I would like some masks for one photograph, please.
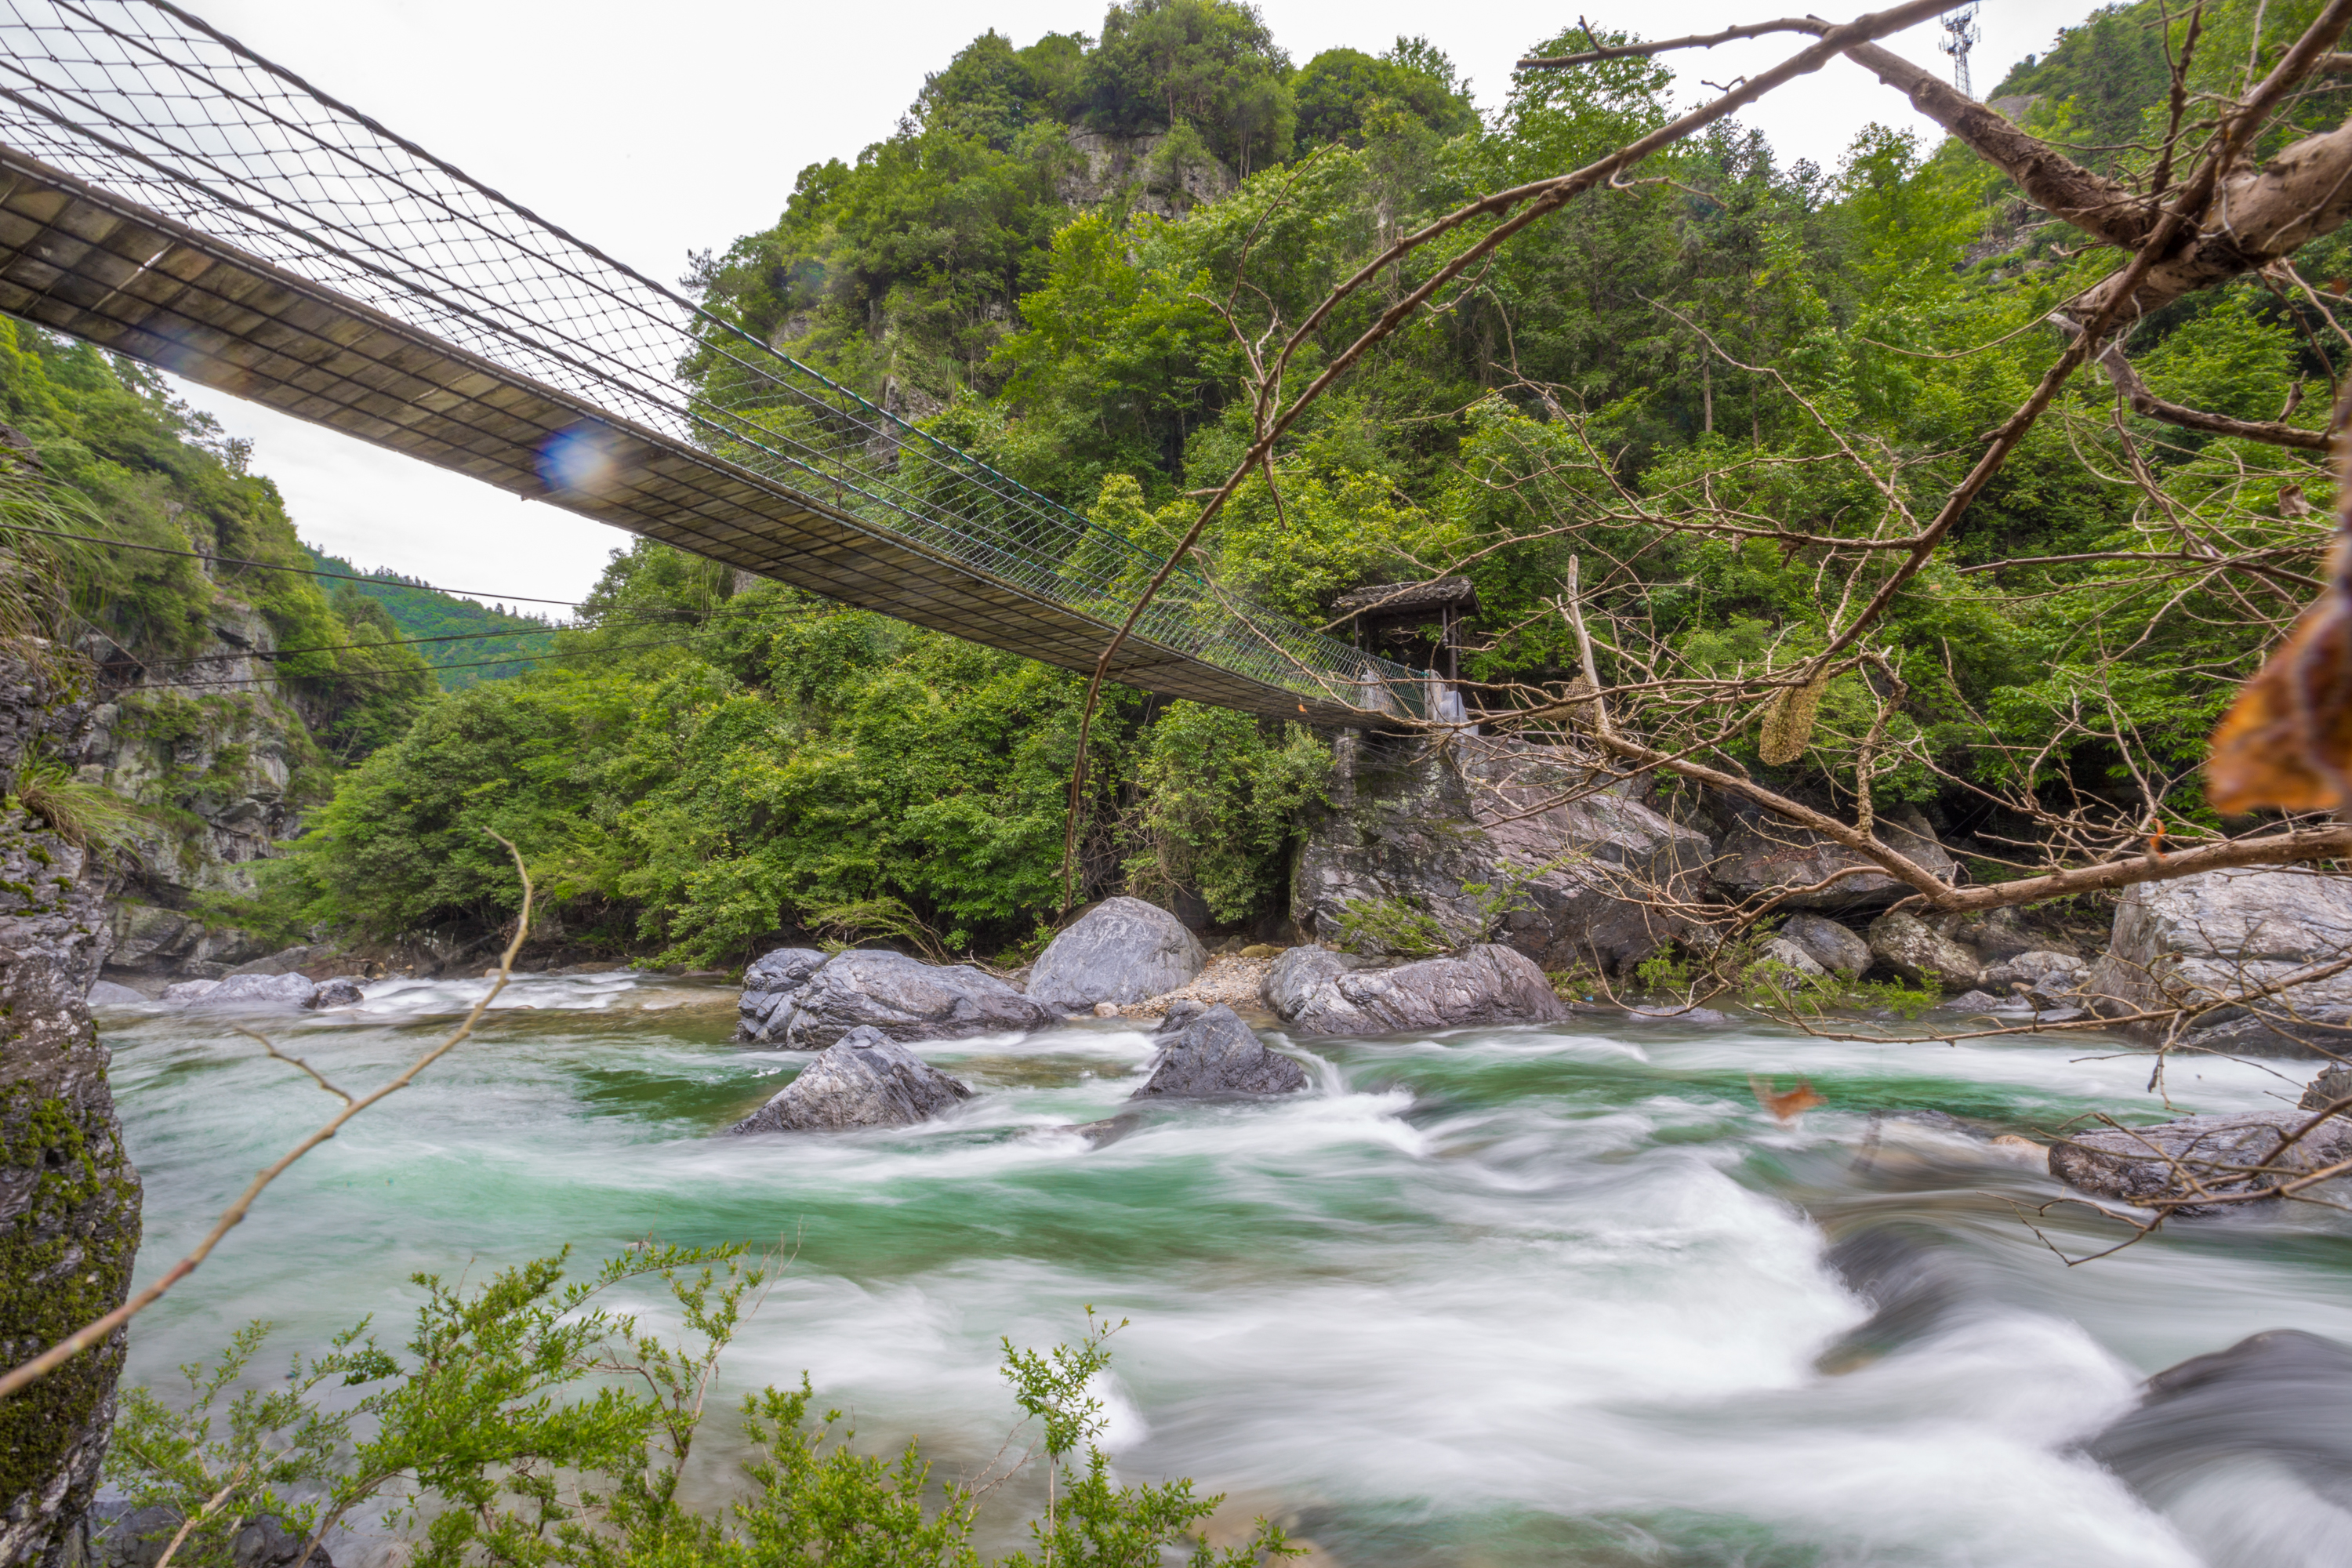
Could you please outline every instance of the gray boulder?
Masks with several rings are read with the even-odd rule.
[[[206,1008],[309,1006],[319,987],[299,973],[269,974],[247,973],[215,981],[184,982],[167,988],[162,999],[168,1004]]]
[[[91,985],[85,1003],[91,1010],[151,1005],[151,998],[131,987],[100,979]]]
[[[2018,953],[1985,970],[1980,983],[2003,994],[2019,995],[2039,1007],[2064,1006],[2078,1002],[2081,988],[2088,977],[2089,964],[2071,954],[2039,949]]]
[[[972,1096],[970,1088],[927,1065],[911,1051],[872,1026],[861,1026],[845,1031],[763,1108],[730,1130],[736,1134],[786,1131],[833,1131],[910,1125],[928,1119]]]
[[[957,1038],[981,1034],[1043,1027],[1060,1021],[1060,1015],[975,967],[932,965],[895,952],[854,950],[829,956],[811,950],[788,949],[772,952],[747,969],[735,1039],[799,1049],[827,1048],[855,1028],[872,1027],[898,1041]]]
[[[1298,1062],[1269,1049],[1229,1006],[1180,1000],[1171,1005],[1154,1036],[1160,1053],[1150,1078],[1130,1099],[1164,1098],[1200,1099],[1291,1094],[1307,1088],[1307,1075]]]
[[[1848,980],[1858,979],[1871,966],[1872,953],[1868,943],[1861,935],[1843,924],[1816,914],[1800,912],[1783,921],[1778,935],[1799,947],[1822,967]]]
[[[1776,965],[1809,982],[1825,980],[1830,972],[1804,948],[1783,937],[1777,935],[1767,940],[1759,949],[1759,957],[1761,962]]]
[[[2193,1189],[2220,1194],[2259,1189],[2352,1157],[2352,1120],[2332,1116],[2288,1147],[2285,1141],[2314,1119],[2307,1110],[2281,1110],[2187,1117],[2154,1126],[2081,1131],[2051,1146],[2048,1167],[2054,1177],[2084,1191],[2132,1203],[2189,1195]],[[2191,1205],[2174,1211],[2188,1215],[2208,1214],[2237,1205]]]
[[[2194,1048],[2264,1055],[2301,1056],[2313,1045],[2339,1054],[2352,1047],[2352,970],[2297,983],[2297,976],[2334,963],[2352,951],[2352,878],[2303,870],[2231,869],[2133,886],[2118,903],[2109,950],[2094,963],[2082,991],[2097,1011],[2110,1017],[2246,995],[2252,988],[2285,984],[2282,994],[2255,998],[2251,1008],[2224,1002],[2200,1016],[2179,1042]],[[2126,1030],[2150,1039],[2165,1035],[2167,1019],[2125,1025]]]
[[[175,1509],[159,1506],[132,1510],[126,1501],[108,1500],[96,1503],[77,1525],[80,1560],[86,1568],[152,1568],[179,1530],[183,1519]],[[287,1530],[277,1517],[264,1515],[247,1521],[229,1542],[230,1568],[290,1568],[302,1558],[306,1537]],[[335,1568],[328,1552],[322,1545],[310,1551],[305,1568]]]
[[[1264,995],[1271,1010],[1299,1033],[1320,1035],[1369,1035],[1501,1023],[1548,1022],[1568,1016],[1568,1009],[1541,971],[1525,954],[1497,944],[1478,944],[1459,954],[1378,968],[1369,960],[1318,948],[1293,948],[1274,963],[1264,984]]]
[[[1876,918],[1868,930],[1867,942],[1874,958],[1914,984],[1936,985],[1949,991],[1975,988],[1982,978],[1982,968],[1972,952],[1941,934],[1913,913],[1892,910]]]
[[[1069,1012],[1085,1012],[1103,1004],[1136,1003],[1182,987],[1199,974],[1208,959],[1200,941],[1171,913],[1142,900],[1124,896],[1105,900],[1056,936],[1033,967],[1025,992],[1034,1001]]]
[[[313,995],[306,1005],[315,1011],[355,1005],[365,1000],[363,989],[357,980],[349,976],[337,976],[320,983]]]
[[[1713,805],[1726,829],[1710,869],[1716,882],[1738,898],[1753,898],[1788,888],[1810,888],[1842,870],[1875,864],[1827,839],[1744,803],[1717,800]],[[1789,895],[1783,907],[1810,910],[1856,910],[1881,908],[1908,895],[1914,889],[1874,868],[1851,874],[1816,891]],[[1905,806],[1877,819],[1875,830],[1880,841],[1935,876],[1948,879],[1956,865],[1937,840],[1932,827],[1916,807]]]
[[[1622,784],[1594,792],[1592,773],[1553,748],[1473,736],[1436,748],[1372,737],[1342,740],[1330,811],[1311,825],[1294,867],[1290,913],[1301,931],[1327,942],[1338,939],[1351,904],[1394,900],[1427,913],[1452,943],[1496,941],[1556,971],[1588,964],[1620,974],[1677,940],[1705,945],[1711,931],[1679,910],[1709,901],[1706,868],[1711,847],[1706,834],[1658,814]]]
[[[273,975],[292,973],[326,962],[331,957],[331,950],[324,945],[298,945],[231,967],[225,978],[246,974]]]
[[[2352,1067],[2333,1066],[2324,1069],[2306,1086],[2298,1101],[2298,1108],[2307,1111],[2323,1110],[2335,1104],[2352,1100]],[[2336,1113],[2343,1116],[2346,1111],[2340,1110]]]

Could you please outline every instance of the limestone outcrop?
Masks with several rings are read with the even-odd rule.
[[[2301,1055],[2313,1044],[2340,1054],[2352,1049],[2352,968],[2330,975],[2323,971],[2352,953],[2352,878],[2301,869],[2230,869],[2132,886],[2118,904],[2110,947],[2093,965],[2081,991],[2097,1011],[2111,1017],[2246,994],[2262,986],[2284,986],[2279,994],[2211,1008],[2196,1019],[2180,1042],[2196,1048],[2264,1055]],[[2151,1037],[2165,1031],[2159,1022],[2125,1027]]]
[[[854,950],[829,956],[814,949],[775,949],[746,969],[739,1006],[738,1041],[813,1050],[829,1047],[855,1028],[870,1027],[898,1042],[957,1038],[982,1034],[1037,1028],[1059,1022],[1061,1015],[976,967],[929,964],[896,952]]]
[[[141,1182],[125,1154],[106,1075],[110,1053],[98,1038],[83,998],[106,957],[105,872],[33,815],[12,807],[0,817],[0,1359],[15,1365],[123,1301],[141,1232]],[[0,1563],[56,1563],[93,1495],[112,1423],[124,1342],[120,1333],[0,1406]],[[89,712],[65,676],[8,658],[0,661],[0,792],[11,787],[33,749],[69,755]]]
[[[968,1087],[942,1073],[873,1026],[862,1026],[845,1032],[764,1107],[730,1130],[738,1134],[769,1131],[823,1131],[912,1125],[950,1109],[973,1093]]]
[[[1208,954],[1198,940],[1172,913],[1140,900],[1121,896],[1104,900],[1055,936],[1033,966],[1025,989],[1032,1001],[1074,1013],[1090,1011],[1101,1004],[1133,1004],[1174,991],[1191,983],[1206,965]]]
[[[1290,913],[1301,931],[1327,942],[1339,940],[1351,908],[1384,904],[1423,913],[1450,942],[1499,942],[1553,971],[1588,965],[1622,973],[1671,942],[1707,942],[1708,932],[1661,904],[1660,895],[1689,904],[1705,900],[1710,845],[1705,834],[1664,816],[1618,787],[1569,799],[1592,781],[1549,748],[1472,737],[1438,750],[1373,739],[1351,743],[1328,813],[1311,826],[1295,865]]]
[[[1150,1079],[1130,1099],[1206,1099],[1281,1095],[1306,1089],[1309,1079],[1300,1063],[1268,1048],[1229,1006],[1181,1001],[1171,1005],[1154,1036],[1159,1053]]]
[[[1307,1035],[1376,1035],[1412,1030],[1446,1029],[1484,1024],[1550,1022],[1566,1016],[1569,1012],[1540,969],[1521,952],[1497,944],[1477,944],[1458,954],[1382,967],[1374,961],[1322,948],[1298,947],[1285,953],[1268,973],[1264,994],[1270,1009],[1290,1027]]]

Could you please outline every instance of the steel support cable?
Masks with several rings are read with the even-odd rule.
[[[676,431],[705,433],[687,448],[753,470],[772,462],[831,486],[848,520],[908,534],[1089,616],[1116,611],[1072,601],[1070,546],[1091,538],[1125,561],[1158,567],[1162,562],[1132,541],[1045,497],[755,339],[741,328],[617,261],[167,3],[149,4],[230,52],[230,71],[250,71],[343,117],[325,124],[280,112],[202,60],[185,60],[96,17],[87,6],[56,2],[52,14],[79,17],[121,49],[134,49],[251,118],[211,127],[232,167],[104,104],[79,79],[63,86],[26,69],[26,81],[214,175],[211,183],[12,91],[6,97],[67,132],[68,148],[90,142],[159,175],[185,196],[194,215],[222,208],[242,218],[283,256],[320,259],[400,299],[503,358],[513,349],[572,386],[571,396],[601,385]],[[1299,666],[1345,671],[1362,683],[1418,685],[1419,674],[1250,606],[1172,603],[1137,628],[1164,646],[1296,690]],[[85,61],[112,98],[203,104],[201,94],[158,91],[137,61],[108,62],[79,38],[81,56],[56,60],[68,76]],[[650,355],[668,356],[648,337],[715,356],[722,363],[697,392],[684,392]],[[490,205],[488,216],[380,154],[387,142]],[[303,144],[332,160],[347,189],[339,196],[314,168],[299,169],[315,192],[288,192],[287,158],[304,163]],[[1119,570],[1092,570],[1075,586],[1116,601]],[[306,229],[237,197],[236,191],[306,216]],[[377,236],[396,227],[424,239],[390,251]],[[887,442],[896,480],[874,471],[876,442]],[[424,221],[383,200],[385,187],[427,212]],[[1040,530],[1054,536],[1063,559],[1039,562]],[[944,495],[907,472],[915,464],[948,487]],[[354,146],[353,124],[378,140],[378,147]],[[811,440],[777,426],[779,416],[799,422]],[[293,147],[255,145],[271,129]],[[117,69],[138,73],[140,91],[123,87]],[[19,20],[36,37],[58,29]],[[192,142],[204,129],[171,121]],[[575,330],[548,318],[557,313],[583,322]],[[493,266],[503,271],[495,285],[478,280]],[[1188,563],[1177,572],[1207,591]],[[561,240],[562,256],[533,238]],[[613,288],[615,276],[644,291]],[[583,330],[605,347],[590,351]],[[610,270],[600,278],[580,258]]]

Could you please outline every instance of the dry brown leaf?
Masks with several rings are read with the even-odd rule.
[[[1790,1090],[1777,1091],[1769,1080],[1751,1075],[1749,1085],[1759,1102],[1782,1122],[1789,1122],[1807,1110],[1827,1103],[1825,1098],[1814,1090],[1809,1081],[1801,1078]]]
[[[2335,809],[2347,803],[2347,779],[2352,776],[2352,584],[2347,582],[2347,547],[2339,538],[2328,584],[2274,654],[2245,685],[2213,735],[2206,769],[2209,803],[2221,813],[2236,814],[2268,807],[2291,812]]]

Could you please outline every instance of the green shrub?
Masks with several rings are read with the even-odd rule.
[[[971,1537],[983,1493],[952,1481],[937,1488],[914,1440],[893,1458],[857,1453],[836,1409],[811,1420],[812,1388],[765,1389],[745,1399],[741,1415],[754,1451],[731,1506],[697,1509],[678,1491],[719,1363],[767,1275],[735,1247],[693,1249],[650,1246],[567,1283],[562,1255],[503,1270],[469,1295],[428,1274],[404,1358],[380,1346],[363,1320],[317,1358],[296,1357],[284,1385],[229,1394],[268,1332],[261,1322],[242,1330],[213,1364],[184,1366],[189,1394],[175,1406],[144,1387],[128,1390],[106,1470],[136,1507],[164,1510],[156,1547],[187,1526],[173,1561],[184,1568],[228,1568],[237,1530],[256,1515],[273,1514],[310,1542],[368,1509],[409,1538],[409,1560],[425,1568],[613,1568],[636,1564],[742,1568],[786,1563],[979,1568]],[[1247,1545],[1215,1553],[1192,1533],[1223,1500],[1197,1497],[1187,1480],[1116,1488],[1097,1442],[1106,1417],[1087,1385],[1110,1361],[1106,1343],[1117,1329],[1087,1313],[1084,1337],[1043,1353],[1005,1346],[1004,1372],[1024,1417],[1041,1422],[1048,1470],[1047,1511],[1030,1525],[1037,1557],[1017,1552],[1003,1563],[1157,1568],[1189,1542],[1192,1568],[1242,1568],[1296,1553],[1278,1528],[1261,1521]],[[682,1322],[679,1338],[667,1341],[608,1303],[616,1289],[646,1279],[666,1285]],[[368,1391],[338,1411],[317,1397],[331,1384]]]

